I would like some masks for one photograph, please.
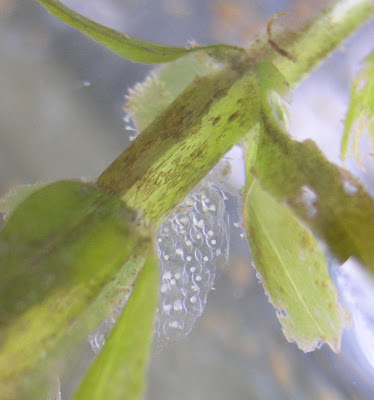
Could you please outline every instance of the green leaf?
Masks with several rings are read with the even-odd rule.
[[[264,189],[280,202],[289,206],[294,210],[295,214],[323,240],[327,243],[330,248],[342,262],[352,256],[356,256],[374,273],[374,248],[372,244],[374,220],[374,201],[365,190],[358,180],[347,171],[329,162],[313,141],[307,140],[301,143],[293,140],[283,131],[284,127],[279,122],[276,116],[271,106],[264,105],[261,132],[258,144],[258,148],[254,165],[247,170],[248,174],[257,177]],[[267,69],[259,69],[260,82],[265,82],[267,74],[271,73],[268,64]],[[279,74],[273,66],[273,75]],[[280,75],[279,82],[284,79]],[[275,105],[280,108],[280,102]]]
[[[0,391],[4,400],[20,398],[19,393],[26,390],[25,398],[32,399],[27,394],[28,377],[37,370],[53,370],[53,359],[57,350],[84,336],[96,326],[78,325],[79,317],[83,315],[88,306],[94,303],[100,292],[115,276],[132,254],[138,243],[148,240],[139,236],[133,225],[134,214],[119,200],[89,184],[71,181],[61,181],[46,186],[30,195],[11,215],[0,232]]]
[[[282,327],[285,337],[290,341],[295,341],[299,348],[306,352],[316,349],[325,341],[335,352],[339,352],[341,332],[345,324],[345,311],[338,303],[337,292],[329,276],[324,255],[320,249],[318,242],[307,227],[302,224],[295,216],[293,210],[286,205],[279,202],[263,189],[255,178],[246,196],[244,206],[244,217],[250,245],[256,268],[260,274],[263,285],[270,301],[277,310],[277,315]]]
[[[245,50],[236,46],[224,45],[196,46],[190,47],[168,46],[152,43],[123,34],[115,30],[95,22],[75,12],[57,0],[36,0],[53,15],[65,23],[79,30],[121,56],[135,62],[150,63],[163,63],[171,61],[192,52],[203,50],[212,55],[220,59],[230,59],[245,55]]]
[[[9,192],[7,194],[0,198],[0,212],[5,214],[6,218],[8,218],[12,212],[14,210],[30,195],[41,188],[47,184],[45,183],[39,183],[37,184],[25,185],[21,185],[16,187]]]
[[[136,400],[141,399],[145,384],[145,376],[152,342],[154,318],[158,296],[158,279],[159,279],[157,258],[152,254],[147,260],[136,281],[134,289],[126,306],[109,337],[103,349],[91,367],[90,367],[73,398],[75,400],[103,400],[107,399],[116,400]]]
[[[262,282],[270,301],[277,310],[277,315],[286,338],[290,341],[295,341],[299,348],[305,351],[311,351],[326,342],[335,352],[339,351],[341,334],[346,322],[344,309],[339,305],[336,290],[329,276],[325,257],[309,228],[300,222],[293,209],[287,203],[276,198],[261,186],[261,177],[268,171],[268,165],[258,164],[264,145],[263,138],[268,134],[266,122],[281,131],[287,127],[287,118],[280,94],[287,95],[288,84],[276,68],[270,62],[262,62],[258,68],[262,115],[260,127],[247,135],[246,166],[246,183],[243,213],[250,246],[257,270],[261,276]],[[279,170],[279,175],[284,172]]]
[[[359,140],[361,135],[365,132],[365,128],[368,128],[371,140],[371,154],[374,155],[374,52],[365,61],[365,67],[357,76],[353,84],[349,107],[345,121],[345,125],[341,145],[341,157],[343,160],[346,158],[350,145],[351,136],[353,136],[353,151],[359,162],[360,160]]]
[[[215,62],[207,54],[201,53],[195,53],[186,55],[182,58],[161,66],[155,67],[142,83],[137,83],[134,88],[130,89],[125,108],[130,113],[131,118],[139,132],[146,128],[154,119],[172,103],[175,99],[193,80],[217,71],[220,65]]]

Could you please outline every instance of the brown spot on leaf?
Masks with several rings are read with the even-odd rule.
[[[217,116],[213,119],[212,124],[214,126],[221,120],[221,116]]]
[[[235,113],[231,114],[229,118],[228,117],[228,122],[231,123],[235,120],[237,119],[240,114],[237,110]]]

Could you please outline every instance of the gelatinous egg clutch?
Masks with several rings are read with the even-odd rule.
[[[159,303],[156,316],[155,327],[155,349],[161,349],[169,342],[183,337],[189,333],[197,319],[202,315],[206,304],[208,293],[213,289],[215,278],[219,270],[223,268],[227,262],[229,253],[229,241],[230,233],[229,218],[225,208],[225,201],[226,197],[220,186],[206,178],[175,210],[165,221],[157,231],[156,242],[160,260],[160,274]],[[89,335],[88,339],[94,352],[98,353],[104,345],[106,336],[109,334],[126,302],[127,297],[114,313],[108,318],[93,332]]]
[[[156,242],[160,258],[160,274],[161,275],[159,305],[156,318],[156,346],[161,347],[166,343],[184,336],[189,333],[198,317],[202,314],[205,307],[209,291],[213,290],[217,269],[225,265],[228,259],[229,247],[229,225],[224,203],[225,195],[219,187],[209,182],[202,184],[183,201],[159,229]]]

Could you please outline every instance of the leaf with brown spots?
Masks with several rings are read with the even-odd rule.
[[[320,250],[318,242],[307,227],[300,222],[290,207],[279,202],[260,186],[259,182],[256,178],[246,196],[244,208],[244,217],[250,245],[256,268],[260,274],[263,286],[270,302],[274,305],[285,336],[289,341],[295,341],[299,348],[306,352],[314,350],[324,343],[328,344],[335,353],[339,351],[341,334],[346,322],[346,314],[344,309],[339,305],[337,292],[329,276],[324,253]]]
[[[283,128],[274,115],[273,110],[264,99],[269,97],[270,89],[262,87],[268,94],[263,96],[263,118],[256,159],[253,166],[248,167],[253,175],[257,177],[264,188],[277,200],[292,207],[296,215],[322,239],[326,242],[335,255],[343,262],[352,255],[361,260],[374,274],[374,248],[373,244],[374,230],[374,201],[366,191],[359,181],[347,171],[329,162],[313,141],[307,140],[301,143],[293,140],[285,133]],[[260,73],[262,83],[268,74],[280,74],[272,68],[272,73],[268,64]]]
[[[261,276],[262,282],[269,299],[276,309],[286,338],[297,343],[298,347],[304,351],[311,351],[326,342],[336,353],[339,349],[341,333],[346,323],[346,313],[338,302],[337,292],[329,276],[325,257],[307,223],[317,218],[319,202],[303,173],[303,165],[308,162],[308,158],[300,158],[300,164],[290,157],[294,154],[288,150],[287,144],[295,142],[282,133],[283,142],[275,141],[269,150],[267,142],[274,138],[272,130],[282,131],[284,112],[277,92],[287,93],[287,84],[283,77],[271,63],[265,63],[259,66],[259,76],[262,106],[262,120],[257,135],[251,134],[246,164],[247,180],[243,212],[249,241],[256,267]],[[297,202],[291,202],[281,196],[296,182],[301,183],[301,191]],[[295,207],[299,202],[305,214],[305,223],[301,222]],[[321,161],[322,165],[328,161],[318,152],[319,158],[313,158]],[[323,176],[318,177],[323,180]]]

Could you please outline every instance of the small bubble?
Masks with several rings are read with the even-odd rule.
[[[214,205],[210,206],[209,210],[210,208],[210,211],[215,212],[216,211],[216,207],[217,206]]]
[[[197,234],[196,237],[197,239],[201,239],[201,235],[199,234]]]
[[[186,259],[189,263],[192,259],[192,257],[191,256],[187,256]]]
[[[165,261],[169,260],[169,255],[164,255],[164,257],[163,257]]]
[[[160,288],[160,292],[162,293],[166,293],[168,289],[168,288],[167,284],[162,284]]]
[[[171,285],[175,285],[176,284],[176,280],[175,279],[171,279],[170,282]]]
[[[182,256],[183,256],[183,250],[179,248],[177,249],[176,250],[176,254]]]
[[[191,246],[192,244],[193,243],[189,240],[187,240],[186,243],[187,246]]]
[[[193,305],[194,304],[198,301],[197,300],[196,296],[192,296],[190,299],[190,301]]]
[[[197,275],[195,279],[197,279],[195,280],[199,282],[203,280],[202,279],[201,275]]]
[[[214,245],[216,245],[217,241],[216,243],[216,240],[212,239],[214,240],[211,240],[211,244]]]
[[[216,256],[220,256],[222,254],[220,249],[217,249],[216,252]]]
[[[191,271],[192,273],[195,272],[196,268],[195,267],[191,267],[190,269],[190,273]]]
[[[175,275],[175,279],[178,280],[181,278],[181,274],[180,273],[176,273]]]
[[[203,257],[203,261],[205,261],[205,262],[209,261],[209,257],[205,256]]]
[[[210,231],[209,229],[208,234],[210,237],[214,235],[214,233],[211,229]]]
[[[198,286],[196,285],[192,285],[191,288],[192,291],[198,291]]]
[[[162,242],[162,238],[158,238],[157,242],[158,240],[158,243],[160,243]]]

